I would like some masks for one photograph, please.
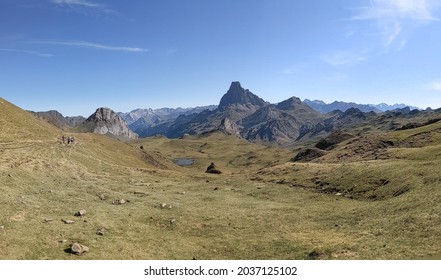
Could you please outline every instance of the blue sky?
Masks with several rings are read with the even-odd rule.
[[[441,108],[441,1],[425,0],[296,0],[185,0],[0,0],[0,96],[25,109],[37,111],[55,109],[66,115],[90,115],[97,107],[106,106],[118,111],[129,111],[136,108],[185,107],[217,104],[232,81],[240,81],[243,86],[268,101],[275,103],[294,96],[331,102],[336,100],[363,103],[405,103],[422,107]]]

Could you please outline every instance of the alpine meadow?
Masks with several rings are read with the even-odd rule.
[[[316,272],[345,279],[344,273],[384,276],[379,267],[411,277],[441,257],[441,0],[228,0],[216,1],[196,0],[128,1],[106,0],[0,0],[0,265],[18,274],[76,277],[88,266],[97,271],[89,277],[117,277],[121,273],[137,273],[141,278],[145,269],[202,264],[234,274],[243,263],[248,276],[265,266],[298,271],[300,278]],[[410,264],[390,260],[425,260]],[[64,271],[72,262],[77,270]],[[328,264],[331,271],[314,264]],[[26,262],[22,260],[46,260],[50,262]],[[383,260],[371,263],[357,261]],[[110,269],[99,269],[101,263]]]

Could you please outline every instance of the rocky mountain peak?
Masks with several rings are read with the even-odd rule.
[[[282,110],[288,111],[289,110],[293,110],[300,105],[301,106],[305,106],[305,105],[299,98],[295,97],[292,97],[288,99],[277,104],[276,107],[277,109]]]
[[[237,104],[242,105],[254,105],[260,107],[266,105],[266,102],[262,99],[255,95],[247,89],[244,89],[238,81],[234,81],[236,82],[232,82],[230,87],[226,94],[222,97],[218,107],[220,110],[224,110],[231,105]]]
[[[117,114],[112,110],[109,108],[103,107],[97,109],[94,114],[91,115],[87,120],[87,121],[91,121],[96,123],[102,121],[108,121],[112,120],[117,119]]]
[[[113,136],[118,138],[129,139],[137,139],[138,135],[132,131],[130,129],[125,121],[115,112],[109,108],[102,107],[97,109],[95,113],[90,116],[85,122],[87,124],[92,125],[94,133],[103,134],[109,134]]]

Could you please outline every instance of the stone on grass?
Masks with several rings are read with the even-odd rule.
[[[211,163],[207,168],[206,173],[215,174],[220,174],[222,173],[218,168],[217,170],[217,166],[213,163]]]
[[[71,247],[71,251],[73,254],[80,255],[84,253],[89,251],[89,248],[86,246],[79,243],[73,243]]]
[[[105,234],[105,229],[103,228],[101,228],[97,230],[96,234],[102,236]]]
[[[2,224],[2,226],[0,226],[0,230],[3,230],[5,228]]]
[[[113,201],[114,206],[115,205],[120,205],[125,204],[129,201],[127,201],[124,199],[121,199]]]
[[[54,220],[50,218],[45,218],[47,219],[44,219],[44,222],[48,223],[46,222],[51,222]]]
[[[161,206],[159,207],[165,209],[166,208],[171,209],[172,207],[173,206],[166,204],[168,203],[162,203],[158,206]]]
[[[72,220],[71,220],[62,219],[62,221],[66,224],[72,224],[76,222]]]
[[[79,216],[80,217],[85,216],[87,212],[86,211],[85,209],[81,209],[83,210],[79,210],[79,211],[75,213],[75,216]]]

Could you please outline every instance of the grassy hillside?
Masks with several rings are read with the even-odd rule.
[[[59,140],[63,132],[0,99],[0,206],[0,259],[326,259],[398,259],[441,258],[441,202],[440,176],[441,124],[436,123],[418,128],[400,131],[362,134],[338,144],[323,157],[309,162],[295,163],[289,161],[298,150],[262,146],[249,143],[238,138],[217,133],[171,140],[159,136],[127,143],[96,134],[69,133],[77,139],[74,145],[61,144]],[[80,256],[71,254],[68,249],[76,241],[89,247],[90,251]],[[205,169],[213,161],[223,173],[219,175],[205,173]],[[181,158],[195,159],[194,165],[181,167],[173,162]],[[73,216],[81,208],[88,212],[84,217]],[[105,228],[105,235],[98,235],[96,230]],[[62,220],[73,220],[74,224],[65,224]],[[377,145],[383,141],[394,144]],[[128,202],[120,205],[121,198]]]

